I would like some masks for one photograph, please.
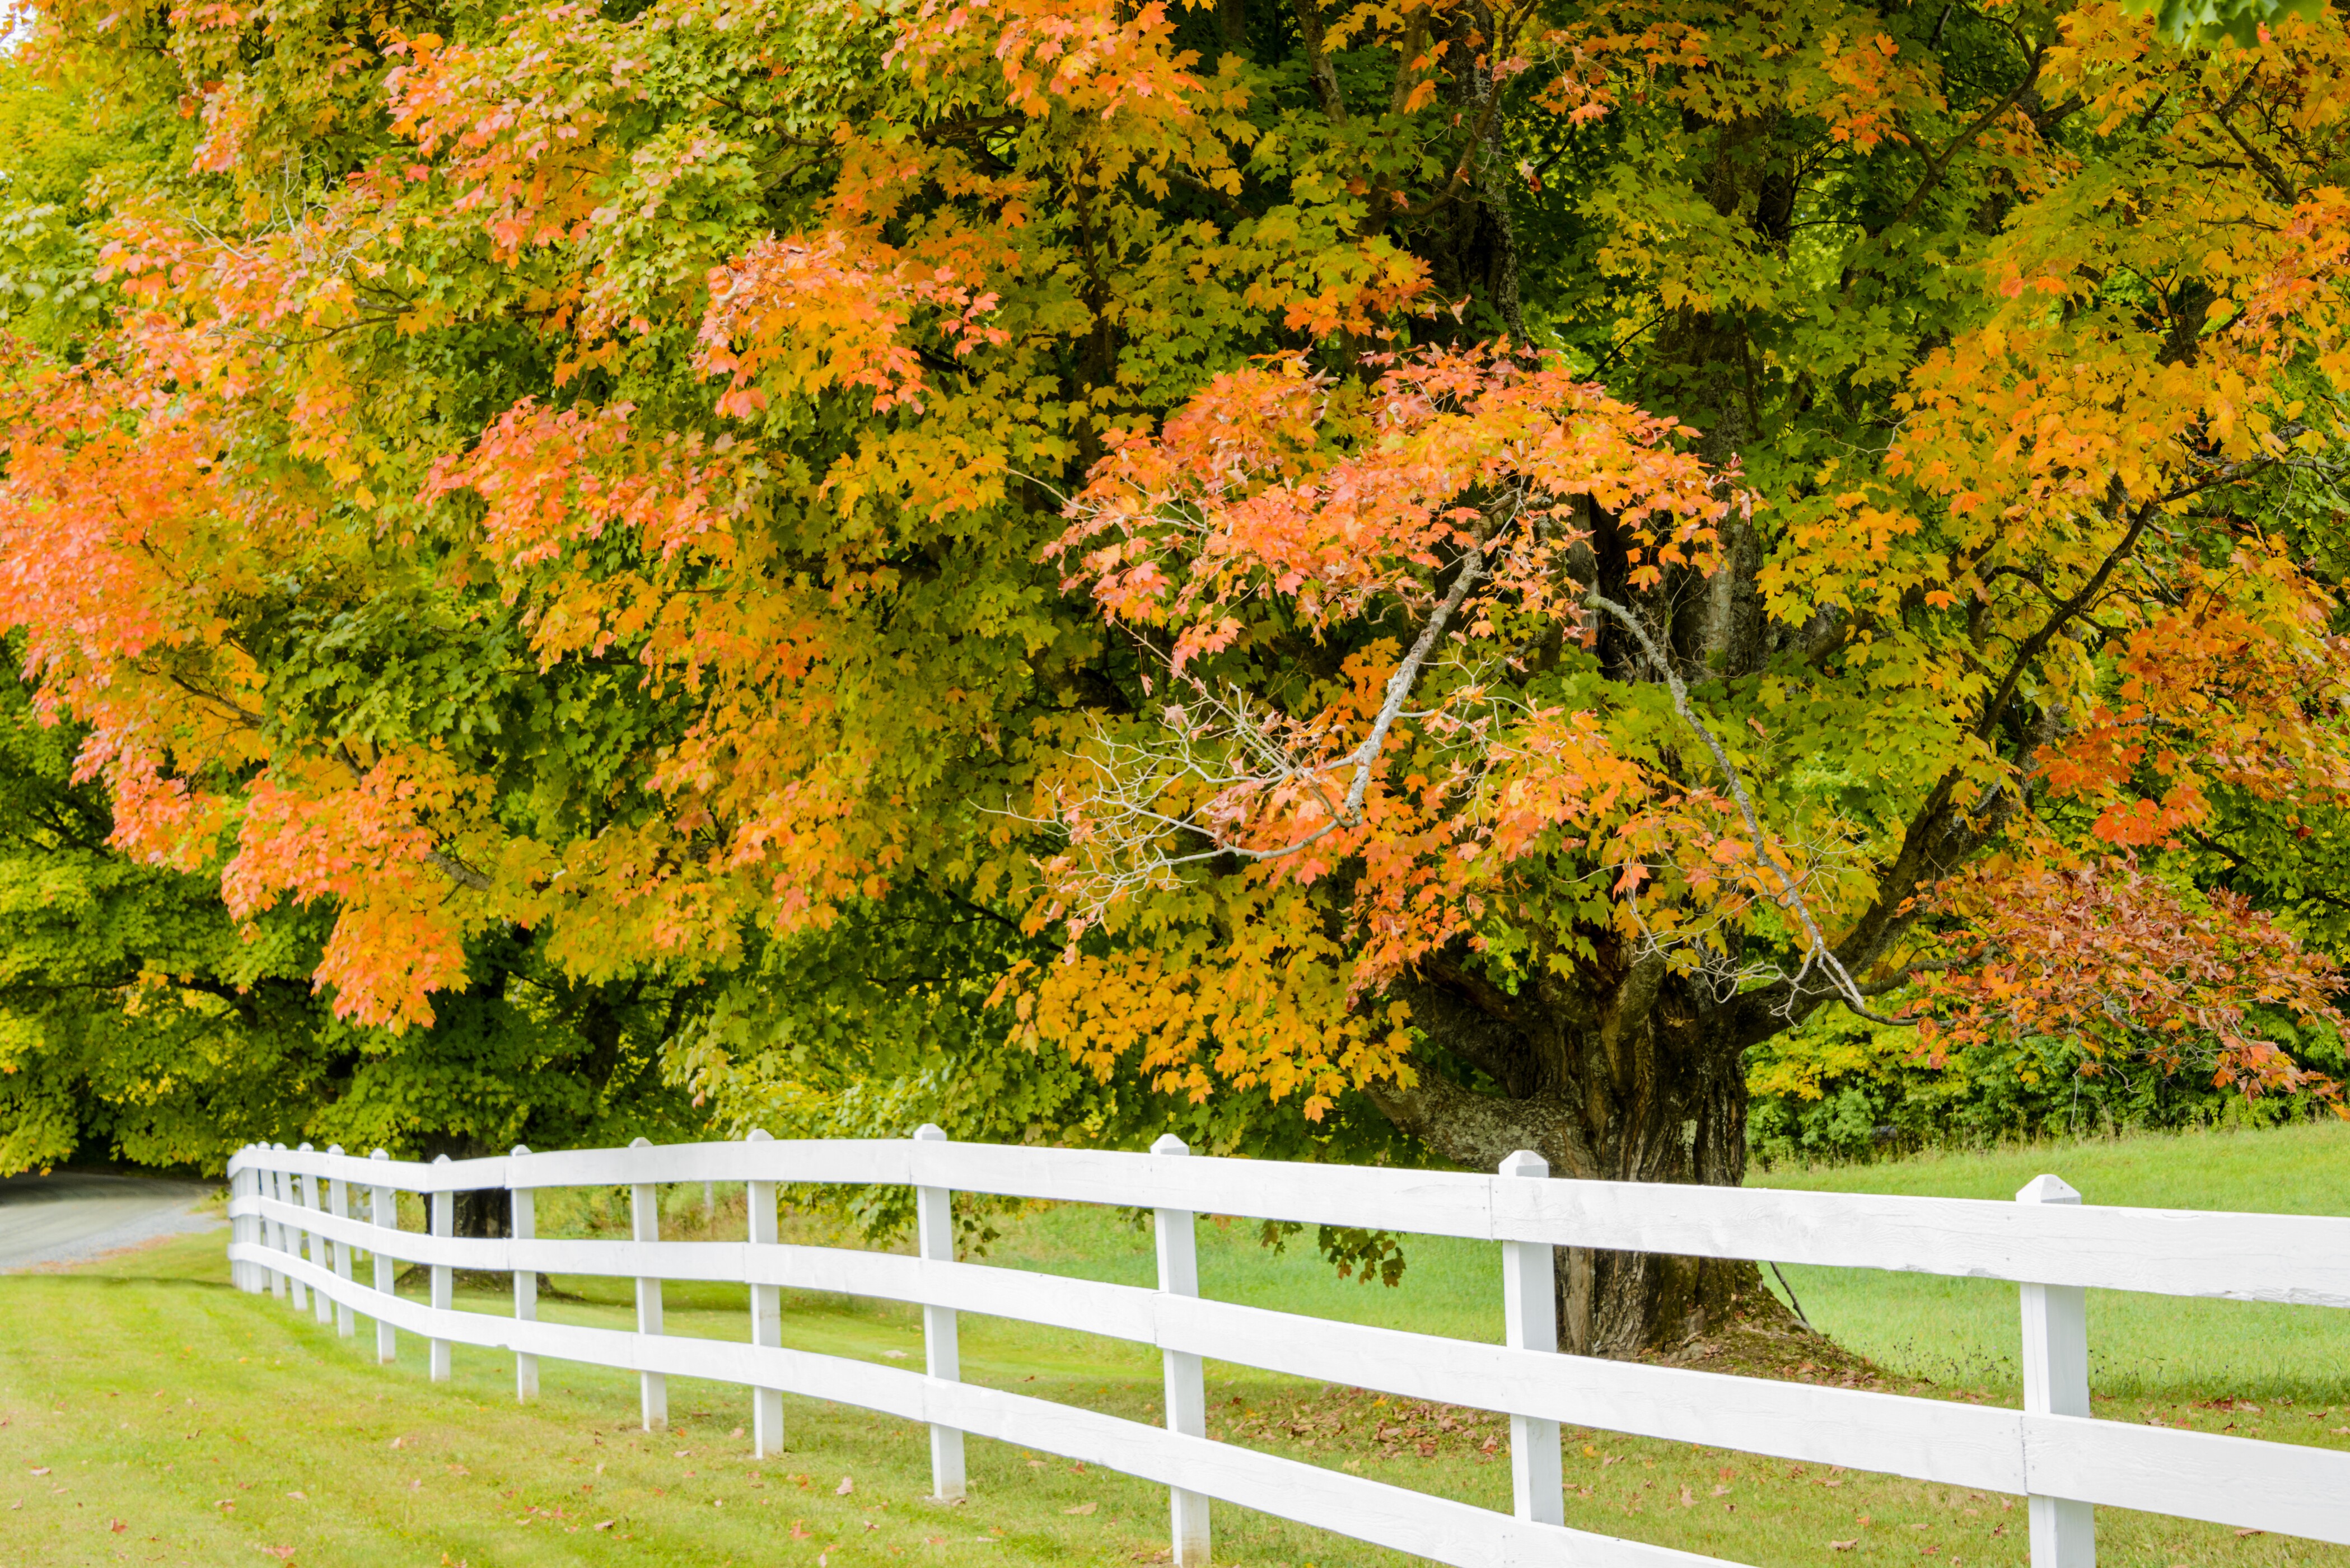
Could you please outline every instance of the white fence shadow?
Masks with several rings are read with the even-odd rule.
[[[1549,1179],[1537,1156],[1514,1155],[1494,1177],[1193,1157],[1171,1136],[1141,1155],[953,1143],[928,1127],[911,1139],[708,1143],[415,1163],[255,1146],[231,1160],[232,1259],[240,1288],[286,1296],[351,1335],[356,1314],[375,1321],[379,1360],[391,1361],[399,1330],[428,1339],[432,1377],[447,1378],[452,1342],[513,1351],[520,1397],[534,1397],[542,1355],[639,1372],[645,1428],[665,1424],[667,1376],[694,1376],[751,1387],[756,1451],[779,1451],[784,1391],[929,1424],[936,1494],[962,1496],[965,1432],[1046,1451],[1168,1485],[1177,1562],[1206,1563],[1213,1498],[1461,1568],[1540,1563],[1639,1568],[1718,1560],[1565,1527],[1558,1436],[1561,1422],[2028,1497],[2033,1568],[2093,1568],[2098,1504],[2350,1544],[2350,1453],[2089,1418],[2085,1288],[2350,1307],[2350,1219],[2093,1207],[2052,1175],[2001,1202]],[[1555,1354],[1552,1249],[1557,1245],[1893,1270],[2019,1282],[2025,1408],[2020,1411]],[[1503,1247],[1507,1335],[1503,1346],[1371,1327],[1200,1299],[1193,1217],[1202,1212],[1489,1240]],[[1513,1516],[1207,1438],[1202,1358],[1511,1415]],[[977,1313],[1157,1345],[1164,1354],[1167,1421],[1163,1428],[959,1381],[957,1313]],[[1155,1291],[953,1262],[949,1193],[957,1190],[1155,1210],[1159,1287]],[[917,1189],[918,1257],[777,1243],[776,1183],[904,1184]],[[922,1306],[929,1363],[921,1374],[782,1345],[782,1287],[898,1300]],[[743,1243],[660,1241],[656,1186],[703,1180],[749,1183],[750,1235]],[[532,1200],[537,1189],[632,1187],[633,1241],[536,1240]],[[536,1322],[536,1272],[634,1278],[636,1332]],[[745,1343],[662,1334],[663,1280],[743,1282],[752,1289]],[[451,1235],[455,1192],[509,1191],[514,1237],[474,1241]],[[514,1273],[514,1318],[451,1310],[452,1269]],[[429,1306],[392,1294],[395,1259],[432,1269]],[[431,1197],[431,1234],[398,1229],[397,1192]],[[359,1253],[373,1256],[372,1288],[353,1278]]]

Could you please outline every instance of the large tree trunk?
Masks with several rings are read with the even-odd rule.
[[[1744,1175],[1746,1101],[1740,1021],[1712,1002],[1706,977],[1671,977],[1657,954],[1633,961],[1612,942],[1573,981],[1554,978],[1511,997],[1453,965],[1433,964],[1390,992],[1408,1002],[1430,1046],[1413,1087],[1378,1086],[1372,1093],[1388,1116],[1446,1158],[1488,1170],[1522,1147],[1544,1156],[1555,1177],[1735,1186]],[[1559,1250],[1561,1345],[1574,1353],[1623,1355],[1671,1346],[1744,1315],[1774,1318],[1783,1313],[1751,1262],[1563,1248]]]

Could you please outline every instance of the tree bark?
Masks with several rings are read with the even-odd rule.
[[[1388,992],[1409,1003],[1432,1049],[1411,1086],[1378,1085],[1371,1093],[1388,1116],[1449,1160],[1488,1170],[1520,1147],[1543,1155],[1556,1176],[1587,1179],[1736,1186],[1744,1173],[1746,1103],[1740,1020],[1714,1002],[1707,978],[1668,975],[1659,956],[1634,959],[1612,943],[1570,981],[1553,979],[1508,996],[1458,966],[1434,963]],[[1767,1317],[1780,1312],[1752,1262],[1564,1248],[1558,1252],[1561,1345],[1574,1354],[1623,1355],[1669,1347],[1728,1323],[1739,1313]]]

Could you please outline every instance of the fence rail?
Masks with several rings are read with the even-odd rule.
[[[1175,1560],[1188,1568],[1209,1558],[1209,1499],[1223,1500],[1449,1564],[1660,1565],[1716,1560],[1565,1527],[1557,1428],[1563,1422],[2027,1497],[2034,1568],[2094,1568],[2094,1507],[2120,1507],[2350,1544],[2350,1453],[2089,1418],[2085,1288],[2350,1307],[2350,1220],[2089,1207],[2055,1177],[2040,1177],[2012,1203],[1555,1180],[1536,1156],[1517,1154],[1492,1177],[1196,1158],[1170,1137],[1145,1155],[956,1144],[929,1127],[910,1140],[702,1143],[419,1163],[255,1146],[231,1160],[231,1259],[242,1289],[275,1293],[353,1335],[355,1314],[374,1320],[379,1360],[392,1361],[400,1331],[425,1338],[432,1377],[447,1378],[452,1343],[513,1352],[520,1398],[534,1397],[542,1356],[637,1371],[646,1429],[665,1424],[668,1376],[702,1377],[752,1388],[755,1451],[780,1451],[785,1391],[929,1424],[936,1495],[962,1496],[966,1432],[1060,1454],[1168,1485]],[[1552,1249],[1560,1245],[1863,1267],[2012,1280],[2019,1284],[2025,1408],[2011,1410],[1556,1354]],[[1493,1240],[1503,1246],[1506,1333],[1501,1345],[1309,1318],[1199,1297],[1192,1231],[1200,1212]],[[1510,1515],[1207,1439],[1201,1363],[1209,1359],[1510,1415],[1514,1511]],[[961,1382],[955,1322],[966,1311],[1156,1345],[1165,1361],[1167,1425],[1159,1428]],[[958,1190],[1153,1210],[1159,1288],[1095,1282],[952,1261],[950,1194]],[[922,1307],[928,1359],[923,1373],[785,1347],[778,1303],[784,1287],[893,1299]],[[913,1257],[777,1242],[775,1185],[821,1182],[914,1187],[920,1241]],[[741,1243],[660,1241],[656,1191],[664,1182],[749,1182],[749,1237]],[[533,1194],[557,1186],[631,1189],[632,1241],[537,1239]],[[634,1279],[635,1332],[538,1322],[537,1272]],[[752,1290],[744,1343],[663,1334],[662,1281],[740,1282]],[[514,1235],[487,1241],[452,1235],[454,1193],[508,1191]],[[513,1274],[514,1316],[451,1310],[456,1269]],[[397,1261],[431,1270],[430,1305],[390,1293]],[[399,1229],[399,1192],[428,1199],[430,1231]],[[371,1286],[354,1276],[359,1253],[373,1256]]]

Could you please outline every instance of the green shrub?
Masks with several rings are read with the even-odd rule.
[[[2040,1036],[1956,1053],[1939,1068],[1924,1063],[1917,1031],[1871,1024],[1838,1011],[1770,1039],[1747,1053],[1749,1153],[1762,1165],[1860,1161],[1932,1147],[1977,1147],[2022,1140],[2199,1126],[2264,1126],[2330,1113],[2312,1096],[2251,1097],[2185,1070],[2167,1076],[2147,1065],[2091,1061],[2071,1041]],[[2258,1020],[2263,1034],[2285,1045],[2303,1066],[2340,1078],[2345,1075],[2343,1044],[2328,1032],[2303,1029],[2282,1016]]]

